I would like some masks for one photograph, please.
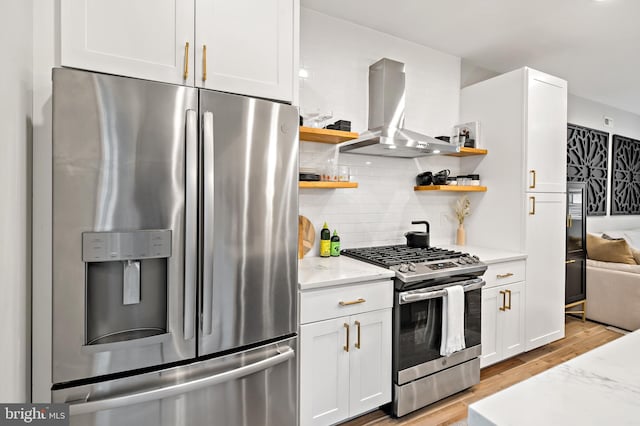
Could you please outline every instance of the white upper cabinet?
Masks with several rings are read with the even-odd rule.
[[[61,65],[70,67],[184,85],[195,86],[232,93],[292,102],[297,82],[295,49],[297,45],[299,14],[299,0],[82,0],[61,0]]]
[[[196,85],[200,87],[279,100],[291,100],[293,92],[293,78],[294,2],[290,0],[196,0]]]
[[[566,155],[567,133],[567,82],[556,77],[531,69],[527,69],[526,134],[526,159],[528,176],[527,185],[527,192],[566,192]]]
[[[179,84],[193,85],[195,80],[193,72],[194,0],[61,0],[61,62],[63,66]]]

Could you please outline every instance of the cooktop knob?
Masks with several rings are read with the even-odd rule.
[[[408,270],[412,272],[415,272],[417,268],[415,263],[410,262],[408,265]]]
[[[403,264],[400,265],[398,270],[402,273],[405,273],[409,271],[409,265],[403,263]]]

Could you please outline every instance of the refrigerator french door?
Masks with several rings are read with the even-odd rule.
[[[215,418],[212,410],[225,408],[227,421],[213,420],[207,424],[295,424],[295,384],[297,251],[297,110],[289,105],[205,90],[68,69],[53,69],[53,248],[52,401],[71,403],[72,425],[200,424],[198,419]],[[234,404],[201,403],[213,397],[234,399]],[[246,414],[253,407],[264,415]]]
[[[202,126],[203,189],[202,280],[202,317],[198,352],[202,354],[215,353],[281,336],[296,333],[297,244],[298,188],[296,171],[298,158],[297,141],[297,110],[289,106],[227,94],[201,90],[200,95],[200,110]],[[278,136],[282,134],[290,135],[289,139]]]

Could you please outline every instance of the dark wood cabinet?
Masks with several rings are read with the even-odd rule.
[[[582,304],[582,311],[571,311],[582,314],[584,320],[584,312],[586,308],[586,224],[587,217],[586,212],[586,184],[581,182],[572,182],[567,184],[567,207],[566,230],[566,266],[565,299],[566,308],[572,308]]]

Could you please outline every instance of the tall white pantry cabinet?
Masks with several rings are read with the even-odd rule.
[[[264,98],[294,102],[297,78],[299,15],[299,0],[61,0],[61,65],[100,72],[198,87]]]
[[[461,92],[461,122],[479,121],[482,135],[481,146],[491,152],[474,170],[491,190],[477,201],[473,214],[468,219],[468,244],[523,252],[527,254],[524,297],[525,315],[525,345],[523,349],[527,351],[564,337],[564,315],[566,183],[567,82],[547,74],[525,67],[464,88]]]

